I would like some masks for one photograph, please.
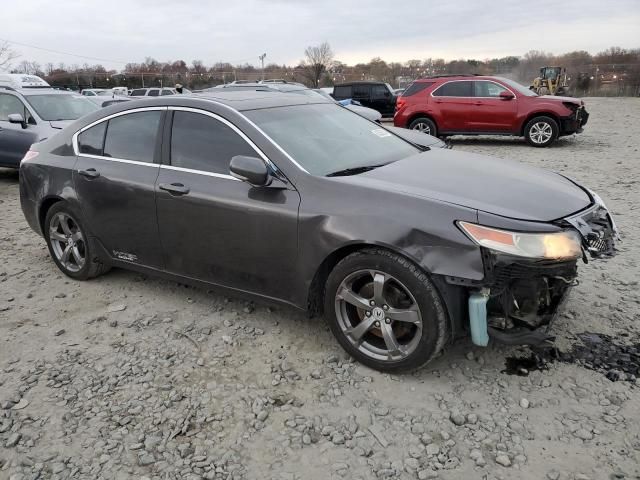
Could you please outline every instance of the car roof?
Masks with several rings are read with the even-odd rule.
[[[5,87],[5,89],[10,89],[18,91],[22,91],[28,89],[53,89],[48,83],[38,76],[26,74],[0,74],[0,86]]]
[[[496,80],[496,79],[500,80],[503,78],[496,76],[485,75],[469,74],[458,74],[454,75],[446,74],[438,75],[424,77],[414,80],[417,82],[431,82],[440,81],[444,82],[452,80]]]
[[[359,85],[369,84],[374,85],[372,84],[378,85],[380,84],[385,86],[386,82],[378,81],[353,81],[351,82],[347,82],[340,84],[338,84],[334,85],[334,87],[356,85],[361,84]]]
[[[61,90],[57,90],[53,88],[29,88],[27,89],[23,89],[15,90],[19,93],[24,96],[29,96],[52,95],[74,95],[78,96],[81,95],[77,92],[67,91]]]
[[[212,101],[226,105],[236,110],[241,111],[270,108],[309,104],[321,104],[326,103],[330,104],[335,103],[318,96],[311,97],[274,90],[263,90],[259,91],[249,90],[237,91],[239,90],[226,91],[221,88],[219,92],[210,91],[183,96],[185,100],[191,98]]]

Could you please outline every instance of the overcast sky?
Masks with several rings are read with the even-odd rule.
[[[368,61],[378,55],[388,62],[431,57],[480,59],[522,54],[532,49],[561,53],[573,50],[586,50],[594,54],[613,45],[628,48],[640,48],[640,0],[538,0],[529,2],[512,0],[491,2],[472,0],[382,0],[357,1],[345,0],[108,0],[2,0],[0,20],[0,39],[104,60],[89,59],[49,52],[17,44],[12,46],[21,56],[16,62],[27,59],[44,64],[48,62],[72,64],[97,63],[120,70],[128,61],[139,62],[149,56],[161,61],[183,59],[188,63],[197,58],[209,66],[217,61],[259,64],[257,55],[267,52],[266,63],[295,64],[302,58],[305,47],[328,41],[334,50],[336,59],[349,64]]]

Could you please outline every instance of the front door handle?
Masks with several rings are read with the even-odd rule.
[[[173,195],[185,195],[191,192],[189,188],[180,183],[175,183],[169,184],[163,183],[159,185],[159,189],[166,191]]]
[[[86,170],[80,170],[79,169],[78,174],[85,177],[85,178],[92,179],[98,178],[101,174],[94,168],[90,168]]]

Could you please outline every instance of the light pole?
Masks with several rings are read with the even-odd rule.
[[[264,60],[266,56],[266,53],[264,53],[258,57],[261,62],[261,71],[262,81],[264,81]]]

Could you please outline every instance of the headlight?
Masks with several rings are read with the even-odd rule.
[[[569,230],[553,233],[522,233],[497,229],[460,221],[458,224],[469,237],[479,245],[489,249],[513,255],[530,258],[551,259],[573,259],[578,258],[582,255],[581,238],[577,232]]]

